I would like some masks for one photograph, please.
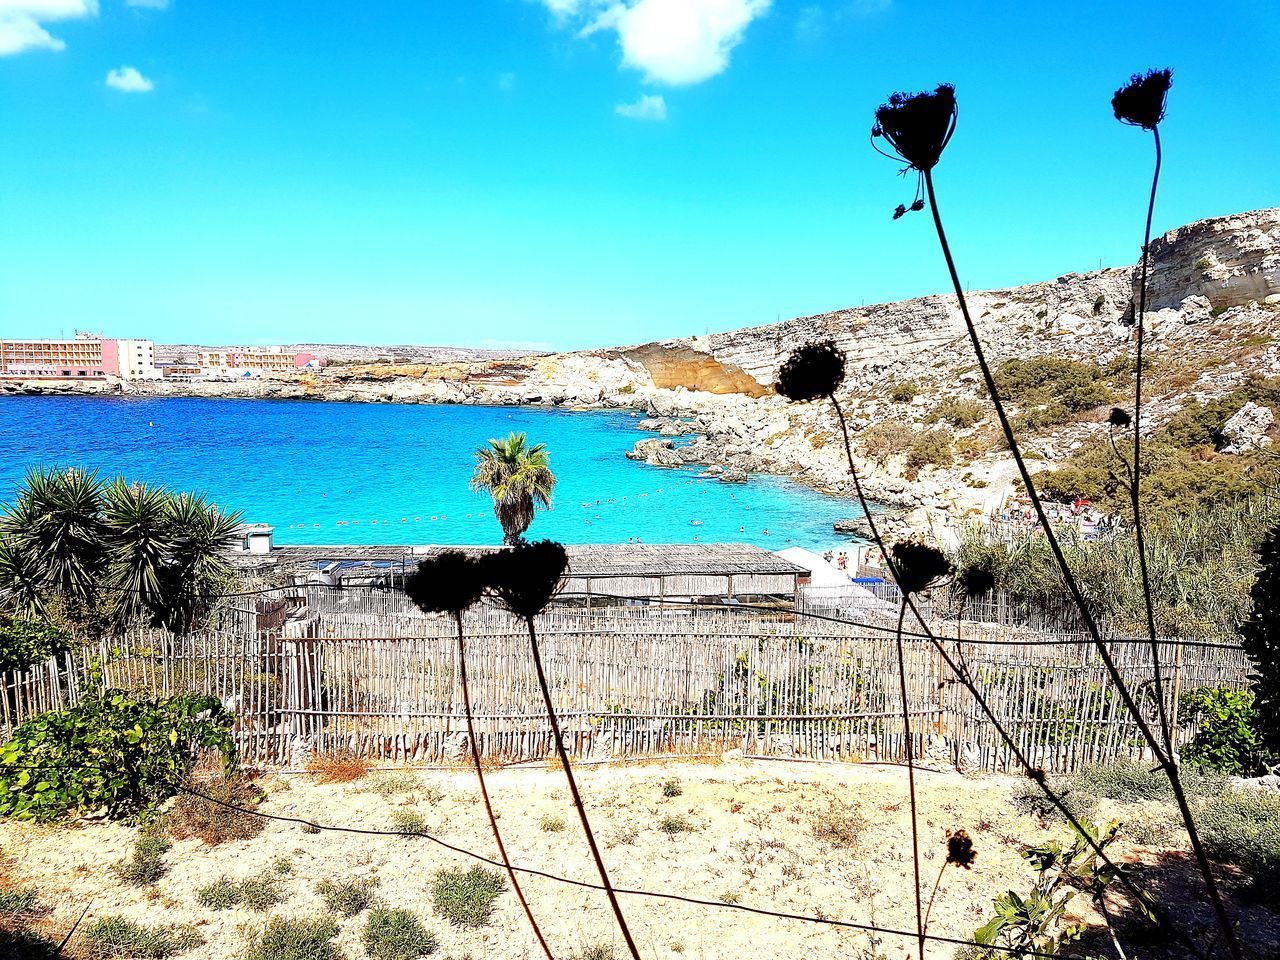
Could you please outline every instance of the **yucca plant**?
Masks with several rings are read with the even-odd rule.
[[[47,595],[58,595],[74,605],[92,605],[97,599],[97,590],[107,562],[102,512],[105,484],[95,473],[78,470],[34,469],[28,473],[12,507],[0,522],[0,529],[11,548],[23,554],[21,567],[29,572],[37,569]]]

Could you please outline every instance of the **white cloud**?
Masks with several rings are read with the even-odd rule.
[[[724,71],[728,66],[731,51],[742,41],[747,26],[769,9],[772,0],[541,0],[561,22],[575,16],[586,20],[579,33],[583,37],[604,31],[615,31],[622,54],[623,65],[643,72],[647,81],[675,86],[699,83]]]
[[[667,119],[667,108],[664,97],[660,95],[643,95],[633,103],[618,104],[615,108],[615,112],[621,116],[634,119],[661,121]]]
[[[58,21],[96,16],[98,12],[98,0],[0,0],[0,56],[10,55],[33,49],[64,50],[65,42],[49,33],[44,24]]]
[[[152,91],[154,87],[153,82],[145,77],[135,68],[131,66],[123,66],[107,73],[105,82],[108,87],[127,93],[143,93]]]
[[[167,9],[170,4],[170,0],[126,0],[128,6],[142,8],[161,10]]]

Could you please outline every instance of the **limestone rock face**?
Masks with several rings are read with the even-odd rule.
[[[1223,433],[1228,443],[1223,449],[1223,453],[1241,453],[1270,446],[1272,441],[1266,432],[1275,424],[1275,416],[1269,407],[1250,401],[1225,423]]]
[[[1237,306],[1280,294],[1280,207],[1197,221],[1175,229],[1152,241],[1150,252],[1148,310],[1177,306],[1188,296],[1197,295],[1207,298],[1214,307]]]

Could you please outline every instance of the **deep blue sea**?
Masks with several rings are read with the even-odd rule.
[[[477,446],[515,430],[547,445],[558,481],[551,511],[540,511],[528,535],[576,543],[624,543],[634,536],[651,543],[748,542],[775,549],[790,545],[827,548],[847,539],[832,533],[833,520],[857,515],[856,505],[777,478],[758,476],[741,485],[696,478],[699,469],[656,468],[625,459],[624,452],[647,433],[634,429],[638,414],[529,408],[161,398],[0,397],[0,502],[9,503],[26,470],[33,466],[74,466],[204,493],[220,505],[244,511],[245,519],[273,524],[280,544],[480,544],[501,542],[501,531],[486,496],[468,491]]]

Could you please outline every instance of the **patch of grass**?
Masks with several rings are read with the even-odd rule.
[[[1122,833],[1137,843],[1157,847],[1172,847],[1177,841],[1181,832],[1180,818],[1176,808],[1171,805],[1161,804],[1143,808],[1122,824]]]
[[[306,919],[288,919],[272,917],[257,941],[246,954],[246,960],[340,960],[342,954],[332,941],[338,932],[338,925],[329,918]]]
[[[741,897],[737,891],[725,891],[718,895],[716,899],[725,904],[730,905],[735,905],[740,903]]]
[[[163,862],[163,856],[171,846],[169,840],[162,835],[158,824],[154,820],[141,828],[137,837],[132,855],[129,859],[114,866],[113,871],[122,882],[131,886],[145,886],[156,883],[164,874],[167,868]]]
[[[433,885],[433,901],[436,912],[451,923],[462,926],[478,927],[487,922],[492,914],[493,904],[505,888],[505,881],[498,872],[478,866],[465,870],[458,868],[438,872]]]
[[[415,835],[426,835],[428,832],[426,820],[422,815],[414,811],[405,809],[397,809],[392,813],[391,820],[394,830],[403,833]]]
[[[658,829],[668,836],[674,836],[696,830],[696,826],[688,817],[678,814],[664,816],[659,822]]]
[[[1259,789],[1227,789],[1216,795],[1206,797],[1197,803],[1194,814],[1201,838],[1209,855],[1220,862],[1237,866],[1248,875],[1252,892],[1265,902],[1280,903],[1280,797]]]
[[[370,769],[368,761],[348,750],[339,750],[321,754],[314,754],[307,760],[306,769],[317,783],[342,783],[351,782],[362,778],[368,774]]]
[[[372,890],[380,884],[376,877],[364,880],[352,880],[337,882],[323,881],[316,885],[315,892],[322,897],[329,910],[347,917],[353,916],[364,910],[373,902]]]
[[[371,782],[361,787],[359,792],[372,793],[379,795],[385,798],[394,795],[418,791],[423,785],[417,775],[407,772],[391,772],[377,775]]]
[[[17,888],[19,889],[0,890],[0,915],[14,916],[19,914],[36,912],[39,893],[33,888]]]
[[[438,947],[437,939],[414,914],[407,910],[380,908],[370,912],[363,931],[363,941],[367,954],[374,960],[410,960],[430,954]]]
[[[921,389],[919,384],[912,380],[905,380],[892,383],[889,388],[889,398],[896,403],[909,403],[919,394]]]
[[[223,876],[213,883],[196,891],[196,898],[201,905],[212,909],[221,910],[241,905],[256,911],[264,911],[286,899],[280,888],[280,881],[277,876],[266,875],[249,879],[236,883]]]
[[[280,856],[273,862],[272,869],[273,873],[281,877],[293,875],[294,870],[293,863],[288,857]]]
[[[1109,763],[1084,767],[1071,778],[1071,786],[1078,792],[1091,797],[1104,797],[1122,802],[1134,803],[1154,800],[1169,801],[1173,799],[1172,789],[1166,775],[1160,770],[1153,771],[1149,766],[1129,760],[1119,760]],[[1185,765],[1179,772],[1185,792],[1191,797],[1218,794],[1227,785],[1225,776]]]
[[[165,958],[201,945],[204,941],[192,927],[153,927],[141,925],[117,916],[99,918],[84,929],[83,936],[89,956],[96,958],[125,958],[129,960]]]
[[[620,831],[609,841],[608,845],[611,846],[621,845],[628,846],[634,845],[639,836],[639,831],[633,828],[629,828]]]
[[[554,833],[563,832],[566,828],[566,824],[563,818],[556,816],[544,816],[540,821],[540,829],[545,832],[550,832]]]
[[[682,795],[683,791],[682,787],[678,780],[674,779],[669,779],[662,784],[661,788],[662,796],[668,798],[674,798]]]
[[[832,800],[826,809],[812,814],[810,820],[810,829],[813,836],[837,847],[851,848],[857,845],[867,824],[865,818],[856,806],[842,801]]]
[[[250,839],[262,832],[265,822],[262,818],[232,807],[253,809],[265,798],[264,792],[241,776],[218,776],[199,779],[191,787],[204,797],[189,793],[180,793],[163,819],[164,828],[175,839],[199,838],[206,846],[214,846],[232,840]]]
[[[586,947],[580,952],[573,955],[572,960],[616,960],[616,953],[612,944],[595,944]]]

